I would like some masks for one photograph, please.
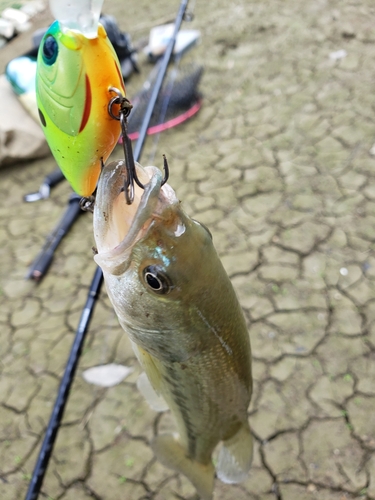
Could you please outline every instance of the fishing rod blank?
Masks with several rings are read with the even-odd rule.
[[[25,500],[37,500],[53,448],[65,408],[71,386],[81,353],[83,344],[95,305],[96,301],[99,296],[103,280],[103,275],[99,267],[97,268],[94,275],[86,302],[79,323],[62,380],[46,432],[29,487]]]
[[[172,55],[178,32],[182,24],[189,0],[182,0],[175,22],[173,34],[168,44],[162,60],[158,76],[157,75],[153,92],[150,97],[150,101],[145,113],[144,119],[139,132],[139,137],[134,150],[134,157],[137,162],[140,157],[144,146],[144,138],[146,137],[149,124],[151,120],[153,111],[167,71],[168,65],[171,59]]]
[[[26,495],[25,500],[37,500],[53,449],[57,434],[63,415],[82,349],[85,338],[103,282],[103,275],[101,269],[98,267],[95,272],[84,308],[82,312],[76,334],[54,406],[45,435],[28,490]],[[159,76],[155,84],[158,92],[154,92],[145,113],[134,154],[134,160],[139,161],[145,140],[147,136],[147,131],[157,97],[162,85],[173,50],[177,35],[186,11],[188,0],[182,0],[175,23],[175,27],[173,35],[164,54]]]
[[[55,250],[74,223],[77,218],[83,213],[80,206],[81,197],[74,193],[69,200],[67,208],[56,228],[53,231],[48,237],[42,249],[29,268],[25,279],[32,279],[38,282],[45,276],[52,262]]]

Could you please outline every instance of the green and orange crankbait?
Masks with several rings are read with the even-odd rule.
[[[89,196],[94,192],[101,170],[101,165],[105,162],[117,143],[121,132],[121,124],[108,111],[108,104],[114,96],[112,88],[116,88],[125,95],[125,88],[117,56],[103,26],[99,24],[96,37],[90,38],[83,35],[79,30],[65,28],[56,20],[44,35],[39,49],[37,65],[36,90],[39,115],[47,141],[57,163],[75,191],[82,196]]]

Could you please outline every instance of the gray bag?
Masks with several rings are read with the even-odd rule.
[[[43,157],[48,155],[50,151],[40,126],[29,114],[20,102],[12,87],[4,75],[0,75],[0,166],[8,165],[20,161],[31,160]]]

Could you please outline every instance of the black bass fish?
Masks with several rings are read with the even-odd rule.
[[[216,467],[217,477],[227,483],[237,483],[245,478],[250,468],[252,456],[252,437],[249,429],[247,411],[252,391],[251,358],[249,336],[242,311],[230,281],[215,251],[209,231],[201,224],[185,214],[172,188],[167,184],[162,185],[162,172],[155,167],[143,168],[136,163],[137,176],[145,186],[145,191],[135,185],[135,199],[131,205],[126,204],[123,188],[126,172],[124,161],[110,163],[103,170],[99,181],[94,212],[94,232],[97,249],[96,262],[102,268],[108,293],[122,327],[129,336],[136,355],[147,376],[140,376],[138,387],[155,410],[163,410],[169,407],[176,420],[178,435],[164,434],[156,436],[152,443],[153,452],[163,464],[185,475],[193,484],[204,500],[212,499],[215,471],[211,456],[217,445],[222,442]]]

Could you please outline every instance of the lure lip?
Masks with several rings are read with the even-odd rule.
[[[76,0],[73,2],[61,2],[61,0],[49,0],[50,9],[53,15],[59,22],[63,30],[74,30],[78,31],[86,37],[92,39],[98,37],[98,27],[101,10],[104,0]]]

